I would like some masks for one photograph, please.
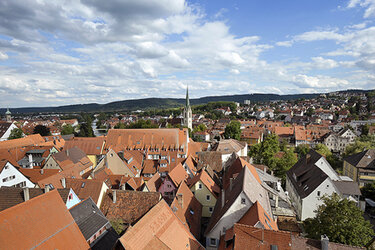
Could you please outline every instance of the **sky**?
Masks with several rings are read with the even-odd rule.
[[[52,106],[86,103],[105,103],[121,100],[155,97],[183,98],[188,85],[190,98],[217,95],[264,93],[285,94],[308,93],[319,93],[350,89],[375,89],[375,0],[242,0],[113,0],[109,1],[97,0],[0,0],[0,97],[0,108]]]

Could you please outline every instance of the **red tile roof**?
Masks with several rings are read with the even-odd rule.
[[[200,249],[204,249],[202,245],[198,242],[190,232],[174,214],[164,200],[162,200],[153,208],[139,221],[132,227],[128,229],[126,233],[120,238],[120,242],[125,249]]]
[[[30,200],[0,212],[0,247],[6,249],[31,249],[35,248],[44,249],[89,249],[89,246],[71,215],[67,209],[58,192],[54,190],[45,194],[36,197]]]

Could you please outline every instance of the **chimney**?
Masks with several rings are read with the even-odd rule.
[[[30,198],[29,189],[30,188],[27,187],[23,188],[24,200],[24,201],[28,201]]]
[[[50,190],[50,189],[49,185],[45,185],[45,193],[49,192]]]
[[[277,208],[278,207],[279,197],[278,195],[275,195],[275,208]]]
[[[116,190],[112,190],[113,202],[114,203],[116,203]]]
[[[61,180],[62,187],[65,188],[66,188],[66,180],[67,179],[63,178]]]
[[[306,163],[307,165],[310,160],[311,156],[312,155],[308,154],[306,156]]]
[[[122,190],[126,190],[126,184],[124,183],[121,187]]]
[[[329,247],[329,238],[324,234],[325,235],[321,235],[321,249],[323,250],[327,250],[329,249],[328,245]]]
[[[182,209],[183,207],[183,194],[182,193],[178,193],[177,195],[177,199],[179,204],[181,207]]]
[[[28,155],[30,167],[32,168],[33,166],[33,159],[32,154],[30,154]]]
[[[225,203],[225,191],[226,190],[222,189],[222,209],[224,207]]]
[[[233,178],[230,178],[230,192],[232,190],[233,184]]]
[[[41,175],[45,174],[44,173],[44,169],[41,169],[40,172]]]

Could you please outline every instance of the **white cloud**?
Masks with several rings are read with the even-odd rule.
[[[5,60],[9,59],[8,58],[8,55],[7,54],[0,51],[0,61]]]
[[[344,88],[350,84],[347,80],[341,79],[325,76],[309,76],[301,74],[292,77],[292,82],[297,86],[301,88],[334,88],[339,87]]]
[[[365,8],[364,17],[364,18],[368,18],[375,17],[375,0],[350,0],[347,6],[347,8],[351,8],[360,7]]]

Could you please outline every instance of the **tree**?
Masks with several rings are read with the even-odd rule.
[[[14,128],[13,130],[12,128],[10,135],[9,134],[8,140],[22,138],[23,136],[23,131],[19,128]]]
[[[240,122],[236,120],[232,120],[226,127],[225,129],[224,136],[227,139],[231,138],[233,139],[240,140],[241,135],[241,131],[240,126],[241,128],[241,124]]]
[[[326,196],[322,197],[323,205],[319,206],[315,213],[317,213],[315,218],[310,218],[304,221],[304,226],[309,238],[320,239],[321,235],[326,234],[330,240],[330,241],[355,246],[363,246],[369,242],[374,234],[372,227],[369,221],[366,221],[363,216],[363,212],[358,208],[354,202],[347,199],[342,199],[334,192],[330,197]]]
[[[369,149],[375,149],[375,135],[362,135],[362,136],[356,139],[354,143],[347,146],[345,150],[344,156],[347,156],[355,154],[363,151]]]
[[[302,158],[303,157],[309,152],[310,148],[310,146],[306,144],[301,144],[297,146],[296,149],[296,153],[298,154],[298,158]]]
[[[362,197],[367,198],[369,198],[373,200],[374,202],[375,200],[375,182],[370,182],[372,183],[366,183],[364,187],[361,188]]]
[[[79,133],[75,135],[78,137],[95,137],[91,126],[91,123],[82,123],[81,125],[80,123]]]
[[[35,127],[33,133],[34,134],[40,134],[42,136],[47,136],[51,135],[50,130],[49,128],[43,125],[38,125],[36,126]]]
[[[324,156],[327,158],[328,156],[332,155],[332,153],[326,145],[320,143],[316,145],[314,149],[315,149],[315,151]]]
[[[74,134],[74,128],[69,124],[67,124],[63,126],[61,131],[61,135],[67,135]]]
[[[284,183],[286,178],[286,173],[292,166],[296,164],[298,160],[296,154],[295,154],[293,149],[287,149],[282,157],[283,158],[278,159],[276,164],[275,173],[276,176],[282,179],[283,184]]]
[[[272,134],[267,136],[264,140],[264,141],[259,144],[256,144],[251,147],[249,151],[249,156],[253,158],[254,162],[258,164],[264,164],[270,168],[271,170],[275,170],[277,163],[278,160],[273,156],[280,151],[278,136],[274,134]]]

